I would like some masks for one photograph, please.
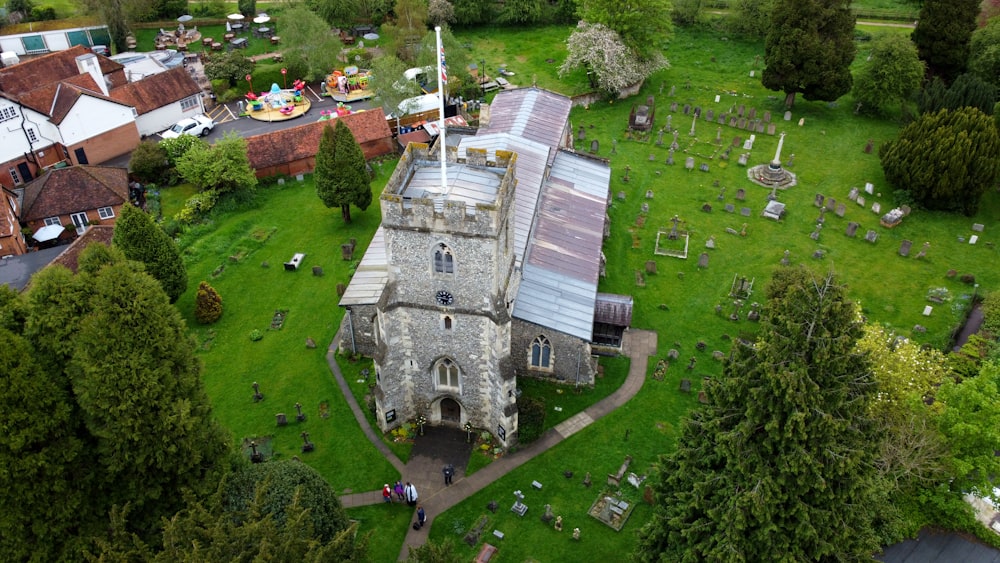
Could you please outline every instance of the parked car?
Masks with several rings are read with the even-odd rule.
[[[203,136],[208,135],[215,125],[214,120],[202,114],[183,119],[178,122],[169,129],[161,133],[160,136],[165,139],[177,138],[182,135]]]

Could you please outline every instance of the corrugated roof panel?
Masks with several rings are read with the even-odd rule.
[[[563,137],[572,105],[570,98],[556,93],[532,87],[501,91],[495,97],[491,106],[489,127],[480,131],[480,134],[504,132],[540,143],[549,147],[561,147],[564,141]],[[548,160],[550,165],[555,154],[550,154]]]
[[[380,226],[376,231],[356,271],[339,302],[340,306],[373,304],[378,301],[388,281],[387,256],[384,229]]]

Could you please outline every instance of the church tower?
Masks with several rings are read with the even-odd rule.
[[[377,384],[374,392],[378,421],[384,430],[395,426],[396,419],[425,419],[427,423],[490,429],[507,446],[512,444],[517,429],[516,382],[510,358],[511,328],[510,305],[518,277],[514,275],[514,173],[517,155],[507,151],[496,151],[496,161],[487,162],[485,149],[466,149],[466,159],[460,161],[454,148],[447,148],[447,185],[442,186],[439,152],[432,154],[426,145],[410,143],[380,199],[387,265],[388,282],[376,308],[373,330],[376,340],[375,361]]]

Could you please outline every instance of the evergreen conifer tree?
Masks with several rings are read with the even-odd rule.
[[[126,258],[145,264],[147,272],[159,280],[171,303],[175,302],[187,290],[187,277],[186,268],[174,241],[143,211],[127,203],[122,206],[120,217],[116,220],[112,244],[123,252]]]
[[[342,120],[337,120],[335,129],[328,125],[324,128],[316,158],[315,177],[318,196],[328,208],[340,207],[345,222],[351,222],[350,206],[354,205],[364,211],[372,203],[372,192],[363,151],[350,130]]]
[[[920,58],[926,63],[929,76],[939,77],[948,84],[967,69],[972,34],[976,28],[976,19],[980,9],[980,0],[924,0],[916,27],[912,34],[912,38],[917,47]]]

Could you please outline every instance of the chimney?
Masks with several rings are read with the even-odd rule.
[[[92,78],[105,96],[109,95],[108,87],[100,68],[99,62],[97,56],[91,52],[77,57],[75,59],[78,69],[81,74],[89,73]]]

